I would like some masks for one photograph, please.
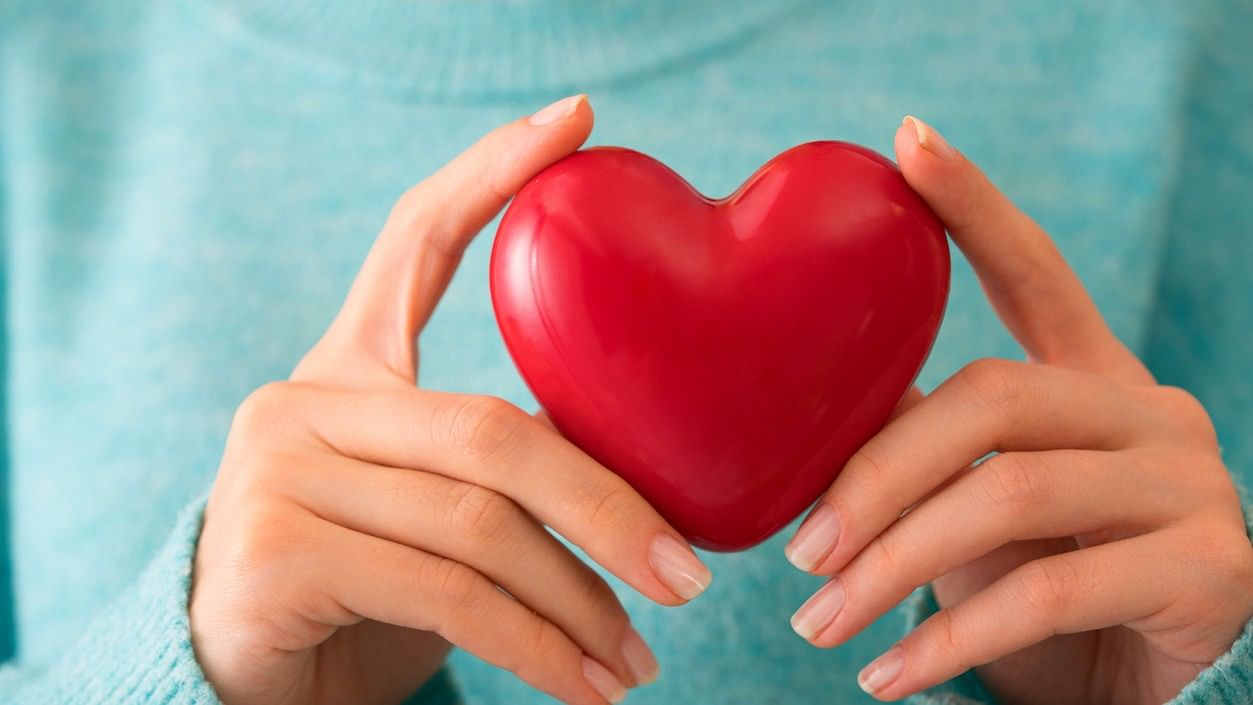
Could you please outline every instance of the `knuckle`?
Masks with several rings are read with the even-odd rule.
[[[980,485],[985,495],[993,506],[1013,509],[1036,508],[1047,503],[1050,495],[1046,473],[1029,463],[1022,454],[1010,452],[997,454],[981,463],[975,475],[983,480]]]
[[[854,452],[845,471],[858,486],[874,492],[885,486],[891,486],[892,475],[889,471],[889,461],[873,440]]]
[[[451,443],[466,454],[479,459],[494,457],[506,446],[511,438],[522,429],[528,418],[520,409],[499,398],[488,396],[471,396],[460,401],[452,412],[449,431]]]
[[[1217,446],[1217,435],[1209,414],[1200,400],[1187,390],[1172,386],[1159,386],[1155,390],[1162,399],[1162,403],[1170,419],[1191,435],[1213,446]]]
[[[930,628],[932,644],[932,649],[946,655],[950,658],[960,658],[964,651],[959,636],[953,609],[946,609],[938,611],[930,620],[931,624]]]
[[[1212,574],[1218,577],[1218,582],[1226,591],[1232,586],[1247,586],[1253,583],[1253,546],[1243,532],[1225,532],[1221,534],[1214,532],[1206,532],[1206,536],[1200,537],[1197,542],[1208,557]]]
[[[470,568],[453,560],[436,556],[425,565],[419,580],[437,603],[442,605],[449,613],[465,613],[471,611],[478,597],[481,577]]]
[[[391,226],[399,230],[417,235],[410,238],[421,248],[439,255],[454,257],[459,257],[464,244],[462,238],[442,225],[437,204],[443,200],[435,190],[432,181],[428,179],[409,188],[394,203],[388,221]]]
[[[536,619],[532,628],[528,629],[520,639],[520,647],[512,663],[507,665],[507,669],[523,680],[534,685],[543,682],[552,665],[571,660],[571,646],[565,635],[554,624],[542,619]]]
[[[599,531],[609,532],[624,524],[634,505],[635,493],[625,482],[613,481],[603,485],[596,483],[580,501],[580,513],[583,517],[584,524]]]
[[[458,483],[451,492],[449,515],[451,525],[460,535],[474,543],[499,543],[504,539],[515,519],[514,504],[504,496],[483,487],[467,483]]]
[[[293,391],[291,382],[270,382],[256,389],[248,395],[235,411],[231,427],[231,435],[239,439],[252,439],[265,436],[276,427],[285,422],[289,415],[289,406]]]
[[[536,629],[528,644],[528,652],[534,656],[537,661],[547,662],[564,650],[566,639],[563,633],[555,626],[549,622],[540,620]]]
[[[1065,610],[1077,594],[1081,593],[1083,580],[1073,562],[1059,557],[1048,559],[1041,559],[1025,565],[1021,568],[1017,588],[1018,596],[1023,604],[1037,616],[1047,619]]]
[[[223,463],[223,477],[220,483],[221,491],[229,497],[228,501],[234,503],[253,500],[259,498],[283,496],[285,488],[290,485],[290,469],[293,463],[281,454],[262,451],[254,452],[236,456]]]
[[[892,537],[894,533],[889,530],[873,539],[867,547],[867,554],[873,567],[874,574],[880,576],[892,575],[901,565],[899,547],[895,545],[896,541]]]
[[[236,583],[242,586],[260,587],[278,575],[290,557],[301,554],[310,544],[296,528],[297,519],[285,503],[273,501],[252,501],[232,508],[234,519],[225,559],[229,570]]]
[[[1183,494],[1195,498],[1197,508],[1208,515],[1229,508],[1239,512],[1240,498],[1232,477],[1220,457],[1207,451],[1199,453],[1191,449],[1168,451],[1154,448],[1144,450],[1141,466],[1169,481],[1173,481]]]
[[[977,402],[992,410],[1001,411],[1015,407],[1022,399],[1025,391],[1020,364],[1007,360],[995,358],[985,358],[974,361],[962,368],[955,377],[969,392]]]

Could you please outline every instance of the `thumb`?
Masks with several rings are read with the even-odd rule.
[[[1153,380],[1145,368],[1108,328],[1099,310],[1048,234],[1004,195],[979,168],[950,145],[934,128],[909,115],[897,130],[895,144],[898,162],[906,181],[919,193],[945,224],[953,240],[971,264],[997,314],[1032,360],[1106,375],[1132,383],[1147,383]]]
[[[531,115],[495,129],[428,178],[410,189],[398,200],[366,258],[337,316],[321,339],[295,369],[291,379],[341,387],[365,388],[399,380],[412,384],[417,379],[415,341],[449,283],[468,243],[530,178],[550,164],[576,150],[589,135],[594,117],[584,95],[577,95],[558,102]]]

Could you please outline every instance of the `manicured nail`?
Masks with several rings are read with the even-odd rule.
[[[584,93],[559,100],[539,110],[528,118],[529,125],[538,126],[543,126],[565,118],[573,114],[579,105],[587,97]]]
[[[954,159],[957,154],[956,150],[950,145],[940,133],[926,123],[916,117],[907,115],[903,119],[902,124],[907,124],[913,127],[920,146],[941,159],[947,161]]]
[[[795,632],[807,640],[812,641],[828,627],[832,624],[843,605],[845,600],[845,592],[841,581],[837,578],[833,578],[805,602],[796,612],[791,619],[791,625]]]
[[[685,600],[691,600],[703,592],[709,585],[712,577],[710,571],[696,556],[692,550],[668,534],[661,534],[652,540],[649,555],[649,562],[657,578],[679,597]]]
[[[860,672],[857,680],[860,687],[868,694],[875,695],[891,684],[901,673],[903,666],[903,650],[897,645],[873,661]]]
[[[803,571],[813,571],[834,549],[840,533],[840,523],[836,511],[829,504],[821,502],[802,523],[797,532],[785,547],[785,555],[792,564]]]
[[[593,688],[603,697],[611,703],[619,703],[626,697],[626,689],[608,669],[589,657],[583,656],[583,672],[586,679]]]
[[[630,671],[636,680],[636,685],[645,685],[655,681],[659,673],[659,665],[653,653],[639,634],[632,626],[628,625],[622,648],[623,656]]]

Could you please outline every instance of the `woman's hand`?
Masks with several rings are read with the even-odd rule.
[[[1000,703],[1163,703],[1229,648],[1253,613],[1253,556],[1236,491],[1222,461],[1210,418],[1197,400],[1180,389],[1157,385],[1145,367],[1117,340],[1045,232],[1010,203],[982,173],[925,124],[908,118],[895,137],[898,159],[906,179],[933,207],[973,266],[1001,319],[1026,351],[1030,363],[991,359],[974,362],[924,398],[914,389],[888,424],[853,457],[788,546],[788,556],[799,568],[833,578],[795,614],[792,624],[801,635],[822,648],[841,644],[928,581],[943,608],[862,672],[858,683],[881,700],[899,699],[973,668]]]
[[[710,575],[681,536],[621,479],[586,456],[541,421],[498,399],[418,390],[415,340],[449,281],[467,243],[534,173],[583,144],[593,119],[584,97],[575,97],[498,129],[398,200],[335,321],[286,382],[265,385],[246,400],[236,415],[198,544],[190,611],[195,652],[206,675],[226,704],[397,703],[438,670],[452,642],[570,704],[600,705],[655,677],[658,666],[608,585],[543,528],[548,524],[624,581],[659,603],[675,606],[702,592]]]

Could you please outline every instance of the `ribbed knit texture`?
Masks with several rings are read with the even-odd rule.
[[[628,145],[659,157],[711,196],[727,193],[765,160],[793,144],[812,139],[848,139],[887,153],[902,114],[916,113],[933,123],[1054,235],[1113,327],[1163,381],[1192,389],[1212,412],[1231,471],[1253,485],[1253,387],[1248,380],[1253,302],[1253,157],[1252,8],[1244,0],[979,3],[822,2],[818,0],[688,1],[481,0],[476,2],[236,0],[11,0],[0,4],[0,413],[0,661],[0,702],[214,702],[189,649],[185,594],[199,504],[212,482],[233,410],[252,388],[285,376],[329,322],[395,197],[493,127],[573,91],[588,91],[599,120],[590,143]],[[854,684],[856,671],[902,636],[902,613],[890,613],[838,650],[815,650],[792,633],[787,619],[820,582],[793,569],[781,555],[790,529],[748,553],[706,556],[716,578],[708,593],[682,609],[661,608],[610,580],[663,666],[660,681],[630,694],[631,703],[870,703]],[[534,408],[498,337],[486,293],[490,230],[473,244],[422,340],[423,384],[439,389],[491,394]],[[1020,356],[959,256],[945,325],[920,383],[929,388],[978,356]],[[506,672],[456,651],[448,671],[411,702],[449,703],[455,685],[468,705],[551,703]],[[1234,650],[1179,697],[1186,705],[1250,702],[1248,632]],[[970,674],[930,698],[984,697]]]
[[[64,655],[42,670],[7,667],[0,670],[0,700],[15,705],[45,705],[49,703],[100,705],[111,703],[158,703],[170,705],[199,705],[219,702],[195,663],[190,640],[187,605],[193,550],[202,515],[203,501],[197,501],[182,511],[164,547],[128,590],[100,610],[85,633],[65,649]]]

